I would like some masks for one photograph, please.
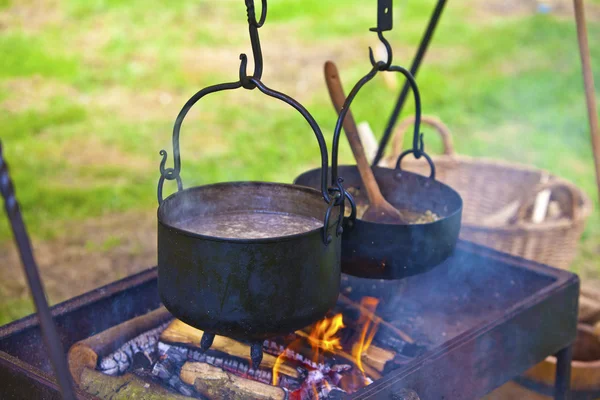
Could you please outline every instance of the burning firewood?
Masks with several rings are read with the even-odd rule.
[[[116,375],[125,372],[134,362],[136,356],[141,355],[149,359],[149,355],[154,349],[157,343],[160,332],[165,329],[166,325],[162,325],[134,338],[126,342],[118,349],[114,352],[100,358],[99,367],[100,371],[108,375]]]
[[[362,361],[379,372],[383,372],[387,363],[395,358],[396,353],[392,351],[381,348],[371,344],[367,350],[367,351],[362,354]]]
[[[187,349],[170,346],[159,343],[158,346],[159,359],[155,364],[151,372],[152,375],[163,381],[165,385],[169,387],[175,391],[187,396],[191,396],[193,392],[193,389],[180,380],[180,371],[181,367],[187,360],[189,356]]]
[[[264,400],[282,400],[286,399],[286,392],[281,388],[246,379],[224,371],[221,369],[205,363],[191,362],[186,362],[182,367],[180,376],[183,382],[193,385],[198,392],[210,399],[253,400],[251,399]]]
[[[129,367],[135,352],[148,352],[156,345],[159,333],[164,328],[163,324],[173,318],[166,308],[162,307],[154,311],[121,324],[74,344],[70,349],[68,353],[69,368],[75,382],[79,383],[81,373],[85,368],[94,369],[100,363],[100,369],[109,374],[115,375],[123,372]]]
[[[128,373],[118,377],[113,377],[88,368],[83,368],[80,375],[80,387],[92,395],[101,399],[120,400],[138,399],[153,400],[189,400],[192,398],[170,392],[152,382],[143,380],[135,375]]]
[[[373,379],[379,379],[381,378],[381,374],[375,369],[368,365],[364,365],[364,370],[367,375]],[[354,362],[354,357],[351,355],[341,350],[337,350],[335,355],[337,355],[347,360],[347,361]],[[308,337],[305,333],[301,331],[296,332],[299,336]]]
[[[189,346],[195,348],[200,348],[200,341],[203,331],[192,327],[176,319],[163,331],[160,337],[161,341],[169,343]],[[250,363],[250,346],[227,337],[220,336],[216,336],[210,350],[225,353],[231,356],[243,359]],[[299,373],[296,368],[286,364],[280,366],[280,373],[295,378],[299,378]],[[261,363],[261,367],[272,369],[276,362],[277,358],[272,355],[265,353]]]

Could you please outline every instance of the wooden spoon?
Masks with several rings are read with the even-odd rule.
[[[366,190],[369,201],[369,205],[361,219],[368,221],[389,224],[407,224],[408,219],[388,202],[382,195],[372,170],[366,157],[358,132],[356,124],[349,109],[343,123],[343,127],[351,147],[364,186]],[[338,114],[341,112],[346,98],[338,72],[337,68],[333,62],[329,61],[325,63],[325,78],[330,96],[335,109]]]

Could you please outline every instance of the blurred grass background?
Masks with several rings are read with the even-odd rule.
[[[160,148],[171,151],[171,125],[180,107],[195,92],[204,86],[237,79],[240,52],[251,54],[242,0],[163,1],[159,0],[0,0],[0,134],[25,218],[35,244],[51,302],[57,302],[154,264],[154,217]],[[440,116],[453,130],[456,150],[462,154],[497,158],[535,165],[573,181],[594,199],[595,211],[589,222],[573,270],[586,277],[600,275],[600,220],[576,36],[570,1],[553,0],[550,13],[537,12],[538,1],[450,0],[418,77],[425,114]],[[236,91],[211,96],[192,111],[182,130],[182,175],[185,186],[221,181],[254,179],[290,182],[298,173],[318,165],[318,146],[302,117],[289,108],[254,91]],[[369,69],[367,46],[378,44],[375,35],[367,30],[376,24],[375,0],[270,0],[267,22],[260,31],[265,61],[263,82],[300,100],[318,120],[329,142],[336,119],[321,75],[324,61],[336,60],[347,89]],[[0,247],[4,255],[0,269],[0,325],[33,311],[12,243],[8,224],[3,212],[0,216]],[[393,47],[395,64],[409,66],[435,0],[396,0],[395,5],[395,29],[387,35]],[[383,130],[397,94],[379,78],[364,88],[352,109],[357,120],[367,120],[378,136]],[[587,1],[588,27],[596,82],[600,85],[600,0]],[[424,129],[427,148],[434,152],[441,146],[434,132]],[[341,163],[352,163],[350,148],[342,143]],[[410,100],[402,116],[413,111]]]

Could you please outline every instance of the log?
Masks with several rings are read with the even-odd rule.
[[[205,363],[186,362],[182,368],[180,376],[183,382],[193,385],[198,392],[210,399],[254,400],[284,400],[286,397],[286,392],[281,388],[239,377]]]
[[[385,364],[389,361],[394,359],[396,355],[394,351],[381,348],[371,343],[368,349],[362,354],[361,361],[379,372],[383,372],[385,368]],[[304,329],[300,335],[297,331],[298,336],[306,337],[310,335],[310,330]],[[353,322],[346,321],[345,323],[354,328],[358,328]],[[336,354],[340,354],[346,358],[350,356],[345,353],[336,351]],[[354,358],[350,361],[354,362]],[[351,340],[357,339],[355,338]]]
[[[551,193],[552,195],[551,189],[546,189],[539,192],[536,197],[534,203],[531,219],[533,223],[538,224],[542,223],[546,218],[550,201]],[[547,173],[542,173],[540,180],[540,184],[544,184],[548,182],[550,178]]]
[[[204,332],[176,319],[161,333],[160,340],[167,343],[182,345],[189,347],[200,349],[200,340]],[[250,363],[250,346],[227,337],[220,336],[216,336],[210,349],[224,353],[228,355],[246,360]],[[292,366],[283,363],[280,367],[279,373],[295,378],[299,377],[298,371]],[[278,358],[265,352],[260,366],[272,369],[277,359]]]
[[[374,380],[381,379],[382,375],[374,368],[367,364],[363,365],[364,371],[368,376]],[[341,357],[345,359],[353,364],[356,364],[354,357],[350,354],[344,351],[340,350],[336,350],[334,355]],[[308,339],[309,336],[310,335],[302,331],[296,331],[297,335]]]
[[[138,377],[130,373],[117,377],[109,376],[89,368],[85,368],[81,371],[80,378],[80,387],[92,395],[101,399],[120,400],[138,399],[151,400],[189,400],[193,398],[173,393],[149,381],[145,381]]]
[[[362,362],[370,366],[380,372],[383,372],[387,362],[393,360],[395,357],[395,352],[378,347],[371,344],[367,350],[367,351],[362,354]]]
[[[81,374],[85,368],[96,369],[99,359],[119,350],[124,344],[138,336],[158,327],[162,324],[173,318],[169,312],[163,307],[162,307],[146,314],[132,319],[86,339],[75,343],[70,349],[68,353],[68,358],[69,368],[75,382],[79,385]]]

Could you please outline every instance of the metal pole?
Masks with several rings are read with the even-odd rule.
[[[26,277],[29,285],[36,309],[47,352],[48,352],[64,400],[75,400],[76,398],[71,377],[62,344],[59,337],[46,299],[44,290],[33,254],[30,242],[15,195],[13,186],[9,174],[8,167],[4,159],[2,151],[2,144],[0,141],[0,191],[4,198],[6,212],[12,228],[15,242],[18,248]]]
[[[575,17],[577,28],[577,33],[581,58],[585,92],[592,145],[593,152],[595,163],[596,178],[600,201],[600,132],[597,108],[595,96],[594,81],[592,71],[585,16],[583,0],[574,0]]]
[[[555,394],[554,396],[555,400],[568,400],[571,398],[570,393],[571,369],[571,364],[573,352],[573,348],[572,345],[558,351],[556,355],[557,360],[555,382]]]
[[[447,0],[438,0],[437,4],[433,12],[427,27],[412,63],[410,70],[411,73],[415,78],[436,28],[444,8]],[[386,146],[388,142],[395,124],[407,98],[410,88],[409,82],[406,81],[399,96],[393,111],[388,121],[388,124],[380,141],[378,150],[372,164],[374,167],[378,164],[382,157]]]

